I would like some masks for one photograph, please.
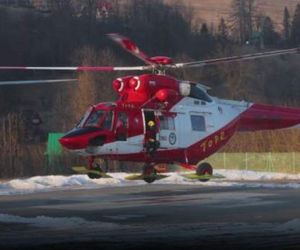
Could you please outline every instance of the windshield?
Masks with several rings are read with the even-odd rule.
[[[85,123],[85,127],[98,127],[99,125],[99,123],[102,117],[104,116],[105,112],[102,110],[96,110],[98,111],[93,111],[90,115]]]
[[[87,118],[88,118],[90,114],[93,109],[93,107],[90,107],[86,112],[80,119],[76,126],[78,128],[83,127],[84,124]]]
[[[111,111],[109,111],[106,116],[104,121],[103,122],[101,127],[106,130],[110,130],[112,126],[112,120],[113,112]]]
[[[108,130],[111,129],[112,121],[112,111],[97,110],[93,110],[95,111],[92,111],[84,124],[84,127],[96,127]]]

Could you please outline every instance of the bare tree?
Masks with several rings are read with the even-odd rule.
[[[233,34],[237,37],[241,44],[243,44],[250,39],[251,39],[253,31],[253,26],[255,15],[254,0],[233,0],[231,7],[232,8],[231,13],[230,21]]]
[[[1,162],[1,172],[0,170],[1,175],[6,177],[11,176],[16,176],[21,173],[20,168],[22,167],[19,161],[22,154],[20,143],[22,135],[22,123],[19,115],[13,113],[9,113],[6,117],[2,119],[0,126],[1,144],[0,156]]]

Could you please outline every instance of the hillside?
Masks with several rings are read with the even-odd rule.
[[[227,19],[230,14],[230,7],[232,0],[185,0],[181,2],[187,6],[191,6],[193,10],[196,17],[202,21],[207,23],[217,25],[221,17]],[[292,17],[295,8],[298,3],[300,4],[300,0],[256,0],[256,7],[259,13],[270,16],[276,25],[277,29],[280,30],[282,25],[283,13],[284,7],[287,6]],[[166,3],[172,4],[178,1],[172,0],[165,0]]]

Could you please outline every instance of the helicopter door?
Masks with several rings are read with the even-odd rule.
[[[112,144],[114,148],[112,150],[118,154],[133,153],[139,152],[143,149],[141,148],[142,142],[137,140],[135,137],[129,137],[128,133],[130,125],[130,119],[127,113],[121,111],[116,114],[116,119],[115,134],[116,142]]]
[[[173,116],[161,114],[159,117],[159,135],[160,147],[163,148],[177,148],[178,146],[178,137],[175,124],[175,117]]]
[[[148,111],[144,111],[144,132],[146,137],[147,137],[147,134],[152,131],[154,135],[151,136],[153,137],[157,137],[156,133],[158,129],[157,130],[157,126],[158,126],[156,117],[154,111],[150,111],[146,110]],[[153,124],[154,128],[152,126]],[[148,138],[144,138],[146,139]]]

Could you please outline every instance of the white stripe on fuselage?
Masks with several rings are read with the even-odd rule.
[[[78,150],[74,150],[73,152],[80,155],[84,156],[95,155],[99,155],[120,154],[130,154],[142,152],[143,150],[144,135],[142,133],[141,135],[130,137],[125,141],[118,141],[107,143],[102,146],[93,147],[89,147],[86,149]]]

